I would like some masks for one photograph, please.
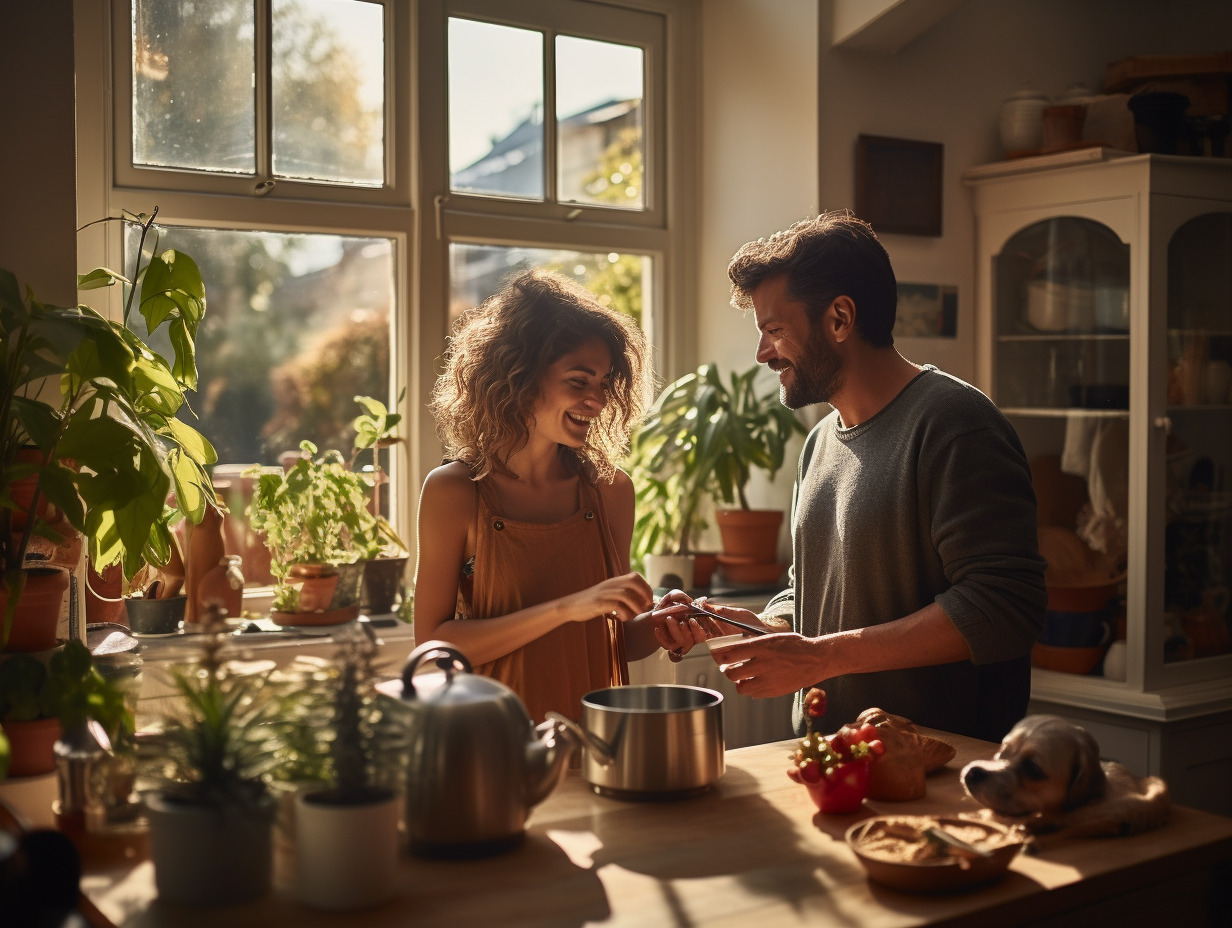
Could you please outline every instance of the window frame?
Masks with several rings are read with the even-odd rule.
[[[210,172],[187,168],[138,165],[133,162],[133,79],[131,33],[134,0],[110,0],[113,69],[109,73],[112,90],[113,159],[116,187],[240,195],[276,200],[288,199],[410,206],[411,174],[410,119],[400,116],[408,111],[411,89],[409,69],[396,66],[399,61],[410,61],[410,6],[393,0],[355,0],[382,7],[386,40],[384,114],[384,182],[380,187],[352,185],[345,182],[276,178],[272,170],[272,116],[270,106],[271,12],[272,0],[251,0],[255,14],[254,35],[255,172],[248,174]]]
[[[421,308],[421,343],[417,376],[421,395],[428,396],[435,378],[440,352],[448,332],[449,244],[502,245],[634,253],[652,258],[654,271],[645,285],[651,312],[644,322],[653,350],[654,369],[669,380],[692,366],[696,351],[695,236],[686,233],[698,227],[695,167],[698,158],[697,53],[698,10],[692,0],[519,0],[516,6],[499,0],[420,0],[417,43],[418,126],[420,165],[417,199],[420,204],[415,292]],[[453,16],[545,32],[544,110],[556,114],[551,62],[557,33],[637,45],[644,50],[645,209],[635,210],[552,200],[557,183],[554,119],[545,121],[545,201],[528,200],[452,192],[448,157],[448,20]],[[433,423],[425,414],[418,423],[420,448],[435,448]],[[441,461],[428,454],[417,463],[421,476]],[[647,31],[648,16],[654,18],[654,28]]]
[[[446,26],[449,12],[485,13],[500,23],[509,12],[500,0],[382,0],[387,22],[386,109],[387,187],[376,189],[282,180],[264,196],[253,192],[257,177],[209,176],[187,171],[131,166],[131,0],[73,0],[77,78],[77,199],[80,224],[127,209],[148,210],[157,205],[167,225],[384,236],[395,240],[395,342],[391,347],[391,394],[406,386],[404,443],[392,458],[389,488],[392,518],[400,534],[414,544],[418,490],[428,471],[440,463],[441,447],[427,405],[448,334],[449,242],[631,252],[652,257],[655,271],[647,285],[654,368],[668,380],[695,366],[696,347],[697,179],[699,124],[698,86],[700,13],[696,0],[568,0],[572,15],[592,15],[597,23],[630,11],[662,18],[662,56],[647,65],[646,157],[659,165],[642,211],[585,205],[513,202],[450,193],[447,148]],[[79,267],[118,266],[122,252],[119,230],[100,223],[78,233]],[[518,0],[518,21],[564,7],[555,0]],[[119,318],[119,294],[94,292],[91,303]],[[587,28],[558,29],[590,39],[621,38]],[[649,102],[656,85],[662,102]]]

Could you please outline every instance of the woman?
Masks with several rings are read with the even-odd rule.
[[[446,452],[446,462],[427,475],[420,498],[415,596],[416,640],[447,639],[467,656],[475,671],[499,679],[518,693],[533,720],[540,721],[550,709],[578,718],[582,694],[627,682],[627,660],[647,656],[658,644],[671,650],[692,643],[689,626],[641,615],[652,607],[652,589],[628,567],[634,516],[634,490],[630,478],[614,466],[641,411],[645,338],[632,319],[604,306],[582,287],[556,273],[535,270],[521,274],[459,322],[430,402]]]

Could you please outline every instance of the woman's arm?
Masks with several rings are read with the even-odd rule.
[[[638,610],[643,613],[625,622],[626,652],[629,661],[639,660],[648,656],[661,647],[667,650],[679,649],[686,650],[694,642],[687,621],[684,627],[677,621],[664,622],[657,618],[652,618],[648,611]],[[624,471],[618,471],[612,484],[601,488],[610,528],[621,563],[620,568],[627,572],[629,568],[629,555],[635,518],[635,489],[630,477]]]
[[[612,611],[624,620],[643,612],[651,591],[639,575],[627,573],[565,597],[538,604],[507,615],[475,621],[455,619],[458,584],[478,506],[476,488],[465,466],[455,462],[436,468],[427,476],[420,499],[418,526],[418,553],[415,584],[415,636],[418,644],[431,639],[444,639],[461,650],[472,664],[483,664],[506,655],[569,621],[582,621]]]

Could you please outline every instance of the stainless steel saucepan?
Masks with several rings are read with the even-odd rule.
[[[584,745],[582,774],[596,792],[616,798],[650,800],[683,798],[707,792],[725,771],[722,709],[723,695],[710,689],[683,685],[659,684],[614,687],[593,691],[582,698],[581,724],[553,712],[547,716],[575,734]]]

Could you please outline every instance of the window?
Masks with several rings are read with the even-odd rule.
[[[75,5],[74,31],[101,40],[77,43],[79,206],[82,221],[159,208],[160,248],[181,248],[200,262],[209,306],[198,339],[200,389],[190,398],[197,424],[220,451],[219,479],[232,482],[251,463],[273,463],[305,437],[323,446],[345,445],[356,393],[391,401],[405,385],[406,443],[391,456],[389,510],[400,533],[412,539],[416,488],[440,456],[433,425],[423,408],[453,316],[490,294],[509,271],[533,265],[558,268],[641,319],[656,347],[679,353],[691,317],[684,257],[668,215],[688,216],[687,184],[669,182],[692,157],[684,134],[669,146],[669,103],[686,113],[693,5],[672,0],[589,2],[570,0],[111,0]],[[78,238],[81,265],[131,266],[131,242],[111,224],[85,228]],[[675,16],[675,55],[668,56],[668,22]],[[119,294],[108,294],[113,314],[120,315]]]
[[[513,7],[488,0],[446,0],[442,18],[447,79],[439,108],[425,107],[424,137],[446,139],[445,150],[437,153],[444,175],[424,192],[434,197],[442,257],[437,258],[430,243],[424,255],[425,274],[435,265],[449,268],[439,287],[450,308],[450,319],[492,293],[509,273],[532,266],[548,266],[570,275],[639,319],[658,350],[669,328],[664,317],[664,266],[672,249],[667,208],[670,190],[667,150],[667,44],[665,15],[615,5],[543,0],[528,0]],[[432,112],[441,113],[440,124],[432,123]],[[476,62],[493,62],[495,67],[476,67]]]

